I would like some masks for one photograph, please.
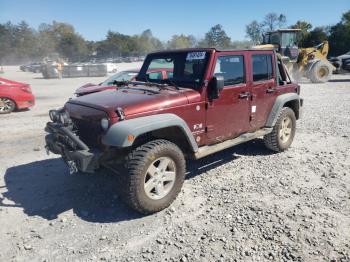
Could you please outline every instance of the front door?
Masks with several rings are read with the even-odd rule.
[[[216,59],[215,68],[212,69],[213,72],[213,76],[220,75],[224,77],[225,85],[218,98],[208,102],[207,114],[206,116],[207,138],[209,143],[215,143],[220,142],[228,138],[232,138],[250,130],[250,125],[249,121],[250,117],[250,88],[247,82],[247,77],[245,73],[247,68],[246,57],[242,54],[235,52],[231,52],[224,55],[218,54]]]

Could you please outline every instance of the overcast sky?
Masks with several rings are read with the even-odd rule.
[[[161,0],[147,1],[135,0],[131,1],[103,0],[55,0],[0,0],[0,23],[8,21],[15,23],[24,20],[36,28],[42,22],[50,23],[54,20],[72,24],[80,34],[88,40],[102,40],[108,30],[117,31],[124,34],[137,34],[146,29],[151,29],[154,35],[162,40],[168,40],[173,34],[192,34],[197,37],[202,37],[214,24],[222,24],[228,35],[234,40],[243,40],[245,36],[245,25],[255,19],[261,21],[266,13],[271,12],[282,13],[286,15],[288,24],[292,24],[299,20],[309,21],[314,26],[334,24],[340,21],[341,14],[350,9],[350,0],[335,0],[331,1],[315,0],[296,0],[292,1],[276,0],[250,0],[246,1],[212,0],[187,0],[167,1]]]

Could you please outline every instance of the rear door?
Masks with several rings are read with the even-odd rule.
[[[268,115],[271,110],[277,95],[277,91],[276,74],[274,64],[275,58],[274,53],[270,52],[250,52],[250,64],[251,68],[250,73],[250,79],[252,84],[251,111],[251,125],[253,130],[259,129],[265,125]]]
[[[248,131],[250,127],[249,120],[250,104],[249,87],[246,74],[247,68],[246,57],[244,53],[236,52],[227,52],[223,53],[218,53],[212,71],[212,76],[220,75],[224,77],[225,85],[218,98],[208,102],[206,125],[207,127],[207,138],[209,143],[214,143],[222,141],[229,138],[235,137],[242,133]]]

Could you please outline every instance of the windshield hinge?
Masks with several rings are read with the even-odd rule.
[[[119,106],[116,110],[116,112],[118,116],[120,119],[120,120],[124,120],[125,119],[125,115],[123,109],[120,107]]]

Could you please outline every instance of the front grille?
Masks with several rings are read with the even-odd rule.
[[[65,106],[66,110],[73,122],[75,129],[76,133],[79,137],[87,146],[91,148],[96,147],[100,147],[100,139],[103,132],[101,125],[101,119],[109,117],[108,116],[105,111],[100,110],[82,105],[75,104],[71,102],[67,102]]]
[[[77,131],[77,134],[79,137],[87,146],[92,147],[99,147],[100,145],[99,141],[103,131],[101,127],[100,122],[93,121],[88,119],[87,120],[83,119],[72,118],[72,120]]]

